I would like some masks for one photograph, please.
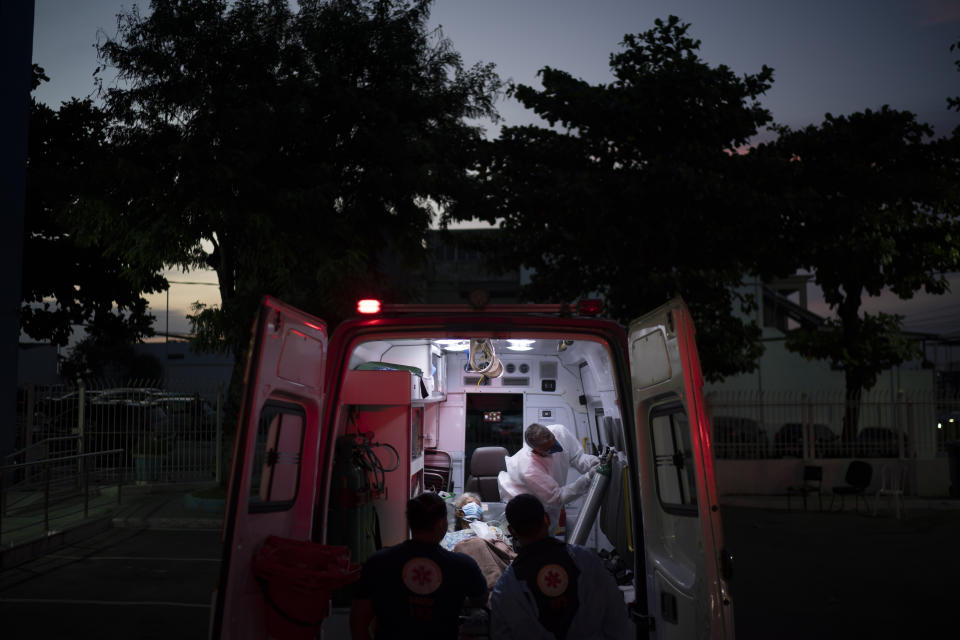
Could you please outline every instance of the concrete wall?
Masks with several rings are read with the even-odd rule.
[[[18,358],[18,382],[23,383],[29,383],[47,385],[58,384],[62,382],[58,372],[58,350],[55,346],[44,344],[21,343]]]
[[[845,387],[843,371],[832,369],[827,361],[809,360],[786,349],[782,333],[773,328],[764,328],[764,340],[765,352],[758,364],[758,369],[751,373],[732,376],[718,383],[707,383],[704,391],[740,391],[771,392],[800,391],[808,393],[843,392]],[[872,393],[889,393],[893,398],[901,389],[906,393],[932,393],[935,388],[934,369],[903,369],[898,367],[881,372]]]
[[[198,353],[191,351],[189,343],[184,342],[154,343],[143,343],[135,346],[135,351],[139,354],[151,355],[160,363],[163,371],[162,377],[169,387],[177,391],[203,391],[215,388],[222,383],[225,389],[229,382],[233,367],[233,357],[228,354],[220,354]]]

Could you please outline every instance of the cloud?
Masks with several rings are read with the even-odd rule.
[[[960,22],[960,0],[915,0],[921,14],[921,24],[924,26],[931,26],[943,24],[950,24]]]

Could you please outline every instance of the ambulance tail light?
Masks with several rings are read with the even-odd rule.
[[[603,307],[601,299],[581,299],[578,303],[577,307],[579,315],[586,316],[599,316]]]
[[[376,314],[381,312],[381,301],[376,299],[360,299],[357,303],[357,312],[361,314]]]

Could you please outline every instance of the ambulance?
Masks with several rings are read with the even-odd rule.
[[[375,300],[360,300],[357,315],[329,332],[324,322],[271,297],[264,298],[254,324],[224,516],[222,563],[211,610],[209,636],[214,639],[349,638],[349,586],[332,573],[328,589],[321,583],[307,608],[290,591],[276,590],[257,568],[267,546],[282,542],[288,549],[347,548],[354,570],[374,551],[408,539],[404,511],[408,498],[428,490],[455,497],[466,490],[482,493],[486,521],[506,524],[496,482],[504,457],[521,449],[523,428],[534,422],[564,425],[587,453],[605,456],[606,484],[565,507],[562,535],[576,532],[575,542],[596,549],[619,586],[637,639],[733,638],[732,557],[725,547],[694,324],[680,297],[625,326],[601,317],[600,303],[507,305],[387,305]]]

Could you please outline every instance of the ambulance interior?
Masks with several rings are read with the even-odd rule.
[[[564,425],[588,454],[601,455],[609,462],[609,481],[604,483],[600,498],[584,506],[586,495],[565,507],[567,540],[598,549],[629,603],[633,598],[633,546],[630,536],[631,521],[640,520],[628,513],[628,466],[615,373],[608,345],[595,336],[528,335],[521,339],[455,337],[379,339],[355,342],[347,367],[338,406],[325,531],[327,543],[349,545],[353,561],[361,562],[378,547],[396,545],[409,537],[404,514],[407,499],[425,490],[442,491],[459,497],[465,490],[480,494],[484,508],[484,521],[508,531],[495,476],[504,468],[504,457],[521,449],[523,429],[533,422]],[[454,528],[452,497],[448,501],[449,527]],[[571,468],[568,483],[581,475]],[[569,538],[576,529],[577,540]]]

